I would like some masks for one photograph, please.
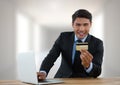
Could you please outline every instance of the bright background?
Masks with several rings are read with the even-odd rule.
[[[53,1],[47,0],[0,0],[0,69],[0,79],[17,79],[18,77],[16,59],[19,53],[23,52],[34,51],[36,56],[35,55],[36,63],[36,69],[38,72],[41,63],[42,61],[46,56],[53,44],[57,37],[59,36],[60,32],[67,31],[71,31],[73,30],[71,24],[71,16],[76,10],[81,8],[88,9],[93,15],[93,22],[92,27],[90,33],[104,41],[104,45],[105,49],[103,64],[102,69],[102,73],[99,77],[109,77],[120,76],[119,60],[120,60],[119,54],[120,46],[119,47],[120,40],[119,36],[120,28],[119,30],[120,24],[119,20],[120,18],[120,10],[119,12],[120,4],[120,0],[76,0],[72,1],[66,0],[51,0]],[[57,70],[60,64],[61,57],[59,57],[54,66],[51,70],[48,76],[48,78],[53,78],[53,77]]]

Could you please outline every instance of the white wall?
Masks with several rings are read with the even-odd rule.
[[[13,4],[10,3],[10,0],[0,0],[0,80],[3,79],[15,79],[16,77],[15,58],[15,14],[14,16],[15,12],[14,9]]]
[[[104,76],[107,77],[120,76],[120,65],[119,67],[120,63],[120,36],[119,38],[120,34],[120,8],[119,10],[120,6],[120,0],[112,0],[107,3],[106,4],[104,10],[104,17],[105,19],[104,24],[105,28],[104,26],[105,33],[104,31],[105,37],[105,49],[104,64]]]
[[[15,24],[16,24],[15,19],[15,8],[13,3],[9,0],[0,0],[0,80],[3,79],[16,79],[17,76],[16,71],[16,42],[15,38],[16,33]],[[120,61],[119,50],[120,50],[119,46],[120,40],[119,35],[120,29],[120,20],[119,22],[120,16],[120,9],[119,11],[120,5],[120,0],[112,0],[108,1],[103,8],[104,18],[104,31],[105,47],[104,64],[103,62],[104,68],[104,73],[103,77],[109,77],[116,76],[120,76],[119,59]],[[33,49],[33,47],[30,48]],[[44,57],[46,55],[45,53]],[[51,76],[52,75],[48,76],[51,77]],[[49,48],[51,47],[50,45]],[[31,44],[33,44],[32,42]],[[55,69],[54,67],[53,69]],[[51,43],[52,45],[52,42]]]

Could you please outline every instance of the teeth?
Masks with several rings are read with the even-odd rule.
[[[83,32],[79,32],[80,36],[81,35],[85,34]]]
[[[85,34],[83,33],[78,33],[81,34]]]

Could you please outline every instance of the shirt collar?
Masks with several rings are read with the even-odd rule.
[[[86,42],[85,41],[88,35],[87,34],[84,38],[80,39],[82,42]],[[75,34],[74,41],[76,42],[78,39],[76,35]]]

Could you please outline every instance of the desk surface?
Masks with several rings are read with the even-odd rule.
[[[64,81],[64,83],[58,84],[53,84],[56,85],[120,85],[120,77],[115,77],[117,78],[94,78],[96,79],[92,78],[64,78],[60,79]],[[26,84],[21,82],[17,80],[0,80],[0,85],[29,85],[31,84]]]

